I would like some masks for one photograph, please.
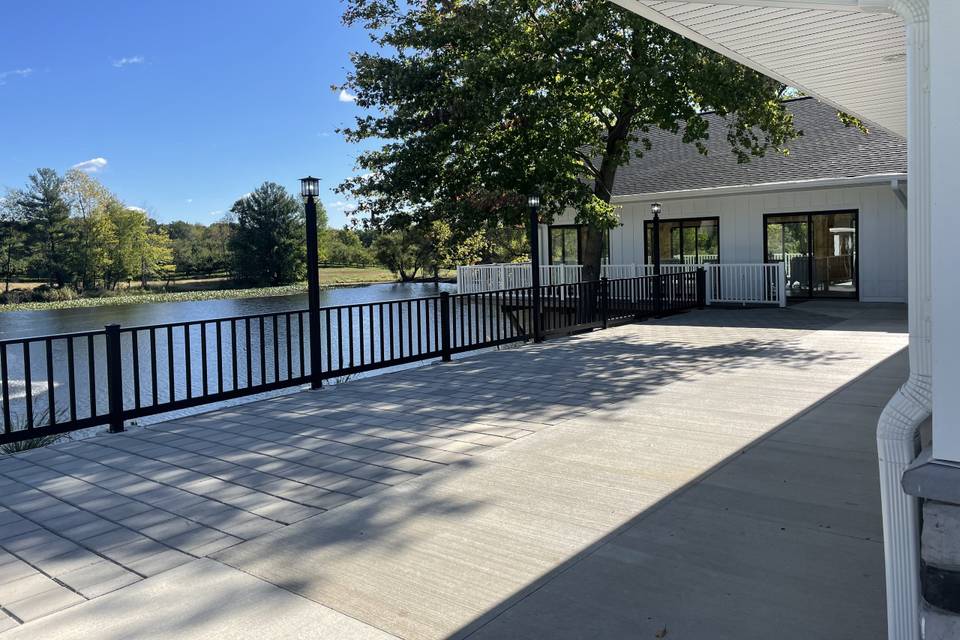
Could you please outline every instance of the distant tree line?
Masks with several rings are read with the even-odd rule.
[[[43,279],[50,289],[79,291],[95,289],[115,289],[120,283],[135,280],[145,283],[149,278],[163,277],[173,269],[172,244],[166,229],[148,217],[145,211],[125,204],[89,175],[74,169],[61,176],[53,170],[44,168],[32,174],[23,188],[10,190],[0,202],[0,273],[8,291],[10,280],[19,275]]]
[[[172,280],[224,276],[248,286],[277,286],[304,280],[306,274],[305,213],[301,199],[274,182],[266,182],[235,202],[226,217],[209,225],[179,221],[160,224],[141,208],[129,206],[88,173],[72,170],[62,175],[45,167],[30,175],[24,187],[10,190],[0,200],[0,275],[4,283],[2,301],[63,299],[80,295],[105,295],[124,284],[169,284]],[[399,216],[381,228],[359,225],[330,230],[325,209],[318,205],[318,240],[321,264],[387,267],[403,280],[439,275],[439,270],[460,264],[525,260],[527,249],[522,228],[494,227],[468,235],[454,233],[446,222],[402,225]],[[33,292],[10,292],[11,283],[26,279],[45,283]]]

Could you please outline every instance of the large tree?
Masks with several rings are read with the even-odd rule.
[[[236,221],[236,228],[231,240],[236,272],[239,279],[254,284],[283,285],[302,279],[305,273],[305,222],[303,205],[298,199],[290,195],[284,187],[272,182],[265,182],[253,192],[237,201],[231,209]]]
[[[3,279],[4,285],[4,293],[9,292],[10,280],[24,267],[26,260],[26,237],[20,217],[11,197],[0,197],[0,275]]]
[[[782,85],[604,0],[426,0],[412,4],[404,0],[349,0],[343,21],[368,29],[375,50],[351,55],[354,67],[344,86],[368,112],[343,132],[349,141],[382,141],[381,145],[358,156],[361,176],[346,180],[339,188],[352,194],[372,219],[385,217],[398,226],[441,219],[464,238],[492,225],[512,226],[523,222],[525,195],[536,187],[542,191],[545,221],[571,206],[577,211],[586,278],[598,277],[604,231],[618,223],[611,197],[618,168],[652,147],[647,134],[654,127],[676,132],[705,154],[708,136],[724,136],[740,162],[782,147],[796,132],[780,98]],[[711,129],[702,112],[712,110],[724,117],[721,130]]]
[[[29,235],[29,244],[34,252],[34,259],[39,272],[47,278],[49,283],[62,286],[65,282],[69,272],[68,264],[69,256],[68,247],[72,230],[69,219],[70,207],[66,199],[64,180],[53,169],[41,168],[31,175],[25,188],[13,192],[12,197]]]

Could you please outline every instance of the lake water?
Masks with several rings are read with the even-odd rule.
[[[264,323],[250,322],[224,323],[221,336],[215,324],[157,331],[150,345],[151,331],[127,332],[121,335],[124,407],[131,408],[138,399],[146,406],[172,400],[177,399],[223,390],[270,383],[301,375],[309,359],[309,340],[301,332],[306,314]],[[89,417],[94,406],[98,415],[107,413],[106,344],[102,333],[90,338],[61,339],[51,342],[52,358],[48,366],[45,343],[33,342],[27,354],[21,345],[10,345],[5,349],[12,428],[22,428],[32,412],[34,425],[43,427],[49,420],[49,387],[54,389],[57,421],[68,419],[69,397],[74,395],[76,418]],[[306,310],[306,294],[292,296],[120,305],[85,308],[0,313],[0,340],[101,330],[112,322],[129,327]],[[336,347],[350,341],[369,358],[386,358],[386,345],[394,358],[394,338],[400,350],[405,342],[409,353],[421,338],[431,339],[425,321],[422,333],[411,329],[420,319],[415,306],[393,304],[386,308],[390,321],[372,334],[366,311],[361,316],[322,315],[322,327],[332,326],[334,363],[327,371],[346,364],[346,353]],[[455,293],[455,285],[444,283],[399,283],[322,289],[321,307],[433,297],[444,291]],[[184,410],[139,420],[143,424],[182,415]],[[200,411],[265,396],[259,395],[200,407]],[[423,315],[428,316],[438,303],[435,299],[423,303]],[[211,365],[205,376],[200,366],[203,352]],[[350,350],[351,363],[360,354]],[[48,371],[52,373],[52,385],[47,385]],[[131,342],[136,332],[140,345]],[[211,364],[219,359],[222,369]],[[306,358],[300,344],[306,343]],[[283,349],[288,340],[294,347]],[[29,396],[33,408],[26,407]],[[288,393],[289,389],[269,393]]]
[[[106,324],[117,323],[123,326],[135,326],[287,311],[307,308],[307,294],[289,296],[120,305],[70,309],[11,312],[0,312],[0,339],[8,339],[102,329]],[[320,293],[320,306],[329,306],[433,296],[443,291],[455,293],[456,285],[445,283],[390,283],[352,287],[323,288]]]

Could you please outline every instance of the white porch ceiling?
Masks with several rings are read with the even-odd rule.
[[[894,14],[861,11],[854,0],[791,1],[792,7],[776,0],[731,0],[716,2],[688,2],[649,0],[611,0],[626,8],[780,81],[795,87],[867,122],[902,136],[906,135],[906,43],[903,20]]]

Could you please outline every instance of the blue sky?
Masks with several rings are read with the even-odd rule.
[[[358,147],[346,143],[333,130],[351,122],[358,109],[329,87],[343,81],[349,68],[349,51],[369,47],[366,33],[340,25],[341,0],[195,0],[66,2],[50,0],[6,0],[0,7],[0,187],[20,187],[37,167],[52,167],[61,172],[81,163],[128,204],[143,207],[162,222],[178,219],[207,223],[217,220],[239,197],[268,179],[298,189],[298,178],[309,173],[323,178],[324,198],[332,226],[342,226],[349,203],[331,189],[351,173]]]

